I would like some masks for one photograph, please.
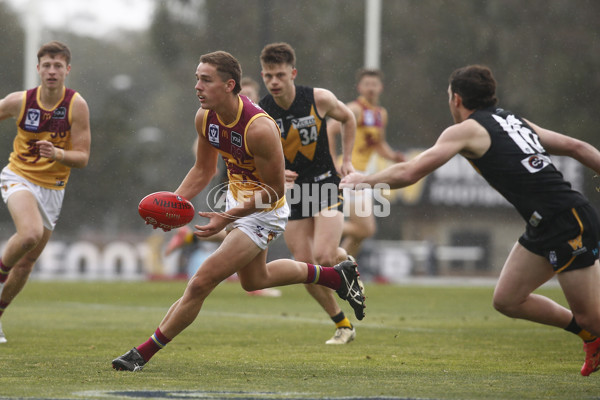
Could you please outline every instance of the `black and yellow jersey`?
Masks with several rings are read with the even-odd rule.
[[[299,175],[295,182],[299,183],[312,182],[320,182],[332,177],[339,183],[339,177],[336,172],[334,163],[330,155],[325,119],[317,113],[314,97],[314,89],[306,86],[296,86],[296,96],[290,108],[285,110],[278,106],[271,95],[265,96],[259,104],[277,123],[281,132],[281,137],[285,158],[286,169],[293,170]]]
[[[501,194],[515,207],[523,218],[535,227],[542,218],[548,219],[561,212],[586,203],[586,199],[579,193],[571,188],[570,182],[565,181],[561,172],[557,170],[534,130],[526,121],[512,113],[499,108],[491,108],[478,110],[468,116],[483,126],[490,135],[491,147],[481,158],[469,160],[479,173]]]

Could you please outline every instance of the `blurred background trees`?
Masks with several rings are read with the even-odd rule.
[[[216,50],[228,50],[241,61],[245,75],[260,80],[259,54],[266,42],[287,41],[297,50],[298,83],[331,89],[344,103],[355,98],[354,75],[363,62],[364,0],[304,0],[286,1],[264,0],[156,0],[152,24],[147,31],[122,33],[103,40],[64,31],[45,31],[42,40],[60,39],[71,46],[73,68],[67,83],[82,94],[91,108],[92,154],[88,168],[73,171],[57,233],[76,236],[91,231],[109,235],[144,229],[136,210],[138,201],[149,192],[176,189],[195,159],[190,147],[195,137],[193,121],[198,105],[194,90],[194,73],[199,55]],[[390,112],[388,139],[393,146],[402,149],[430,146],[451,120],[447,107],[448,76],[454,69],[474,62],[491,66],[499,82],[498,94],[502,105],[543,125],[599,145],[598,135],[600,100],[600,30],[596,19],[600,13],[600,3],[592,0],[514,0],[492,1],[468,0],[438,1],[383,1],[381,67],[385,74],[386,88],[381,102]],[[0,31],[5,39],[0,49],[0,96],[23,89],[23,31],[19,17],[5,1],[0,0]],[[15,132],[13,123],[0,123],[1,156],[7,159]],[[0,226],[11,223],[5,207],[0,208]]]

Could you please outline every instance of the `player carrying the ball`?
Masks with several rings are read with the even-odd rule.
[[[564,329],[582,338],[586,358],[580,372],[585,377],[600,368],[600,266],[599,259],[600,221],[595,209],[583,195],[573,189],[551,161],[550,154],[569,156],[600,174],[600,152],[590,144],[538,126],[515,114],[497,107],[496,82],[490,69],[484,66],[472,65],[455,70],[450,77],[450,84],[447,91],[450,111],[455,123],[442,132],[435,145],[408,162],[397,163],[373,175],[351,174],[342,179],[342,186],[351,187],[360,184],[372,186],[378,183],[387,183],[392,189],[411,185],[441,166],[458,154],[466,158],[487,181],[513,205],[526,222],[525,231],[515,244],[503,267],[493,295],[493,304],[498,311],[512,318],[524,319]],[[564,307],[551,299],[532,292],[555,276],[558,280],[570,308]]]
[[[139,371],[161,349],[195,320],[205,299],[220,282],[237,272],[242,286],[245,290],[304,283],[316,283],[336,290],[339,296],[350,303],[358,320],[364,317],[365,300],[356,262],[345,261],[333,267],[326,267],[282,258],[266,264],[267,245],[284,231],[289,212],[285,197],[284,157],[277,125],[262,109],[244,97],[240,97],[241,66],[233,56],[223,50],[201,56],[196,72],[197,83],[195,89],[201,106],[196,115],[195,126],[199,137],[195,163],[175,192],[187,199],[192,199],[207,186],[217,171],[217,157],[222,156],[228,169],[229,183],[226,212],[198,212],[201,216],[210,219],[204,226],[196,225],[196,236],[209,237],[227,228],[229,233],[216,251],[205,260],[189,282],[182,297],[173,304],[154,333],[148,340],[112,361],[112,367],[118,370]]]
[[[72,168],[84,168],[89,161],[91,137],[88,106],[85,100],[75,91],[65,87],[65,81],[71,69],[70,61],[71,55],[69,48],[62,43],[55,41],[44,44],[39,50],[37,69],[42,85],[26,91],[13,92],[0,100],[0,121],[10,117],[16,119],[17,131],[8,165],[1,171],[0,182],[2,197],[10,212],[17,232],[8,239],[0,261],[0,316],[25,285],[36,261],[45,247],[56,225],[62,206],[66,185]],[[0,343],[5,343],[6,339],[0,323]]]

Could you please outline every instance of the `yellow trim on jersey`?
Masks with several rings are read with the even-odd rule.
[[[36,100],[40,108],[44,110],[49,112],[52,111],[57,108],[59,104],[63,101],[66,93],[66,88],[67,87],[63,86],[63,92],[61,97],[58,102],[53,105],[52,107],[48,108],[44,107],[41,100],[41,90],[42,92],[41,86],[38,86],[38,89],[36,93]],[[72,100],[70,104],[71,106],[72,102]]]
[[[227,128],[231,128],[236,125],[239,121],[242,114],[243,108],[243,102],[239,96],[240,95],[237,96],[238,100],[238,108],[237,115],[233,122],[229,124],[225,124],[221,119],[218,113],[215,112],[217,119],[221,125],[225,126]]]
[[[69,105],[68,114],[67,112],[68,117],[68,121],[71,126],[72,124],[72,111],[74,104],[75,99],[79,96],[80,96],[79,92],[75,92],[75,93],[73,96]]]
[[[26,101],[27,97],[27,91],[23,91],[23,95],[21,105],[21,109],[16,121],[17,130],[23,115],[24,117]]]
[[[269,119],[274,123],[278,130],[279,131],[279,127],[273,118],[268,115],[269,114],[263,113],[259,113],[257,114],[256,114],[250,119],[246,125],[244,133],[244,138],[246,138],[246,136],[248,129],[252,122],[259,117],[265,117]],[[248,147],[248,141],[244,139],[244,144],[246,152],[251,156],[254,157],[253,153],[252,153]],[[279,132],[279,136],[281,136],[281,133]]]
[[[71,167],[52,160],[32,160],[35,156],[31,149],[33,141],[48,140],[55,146],[64,150],[70,150],[72,146],[71,138],[72,128],[72,114],[75,100],[79,93],[75,91],[66,108],[68,125],[68,130],[55,135],[59,132],[45,130],[38,132],[31,132],[20,127],[23,120],[27,118],[27,101],[28,91],[24,91],[19,116],[16,121],[17,133],[13,141],[13,150],[9,157],[8,168],[18,175],[39,186],[54,190],[63,190],[67,185],[70,175]],[[41,85],[34,89],[36,108],[45,113],[53,113],[65,100],[67,88],[63,87],[62,97],[51,108],[43,107],[41,103]]]
[[[204,111],[202,127],[202,132],[201,132],[204,137],[207,137],[206,130],[207,125],[208,127],[208,116],[209,110],[202,110]]]

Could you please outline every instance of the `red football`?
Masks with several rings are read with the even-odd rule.
[[[186,225],[193,219],[195,212],[193,205],[187,200],[177,194],[170,192],[163,191],[150,194],[143,198],[139,203],[138,210],[141,217],[145,220],[147,224],[153,225],[154,228],[160,228],[166,231]]]

